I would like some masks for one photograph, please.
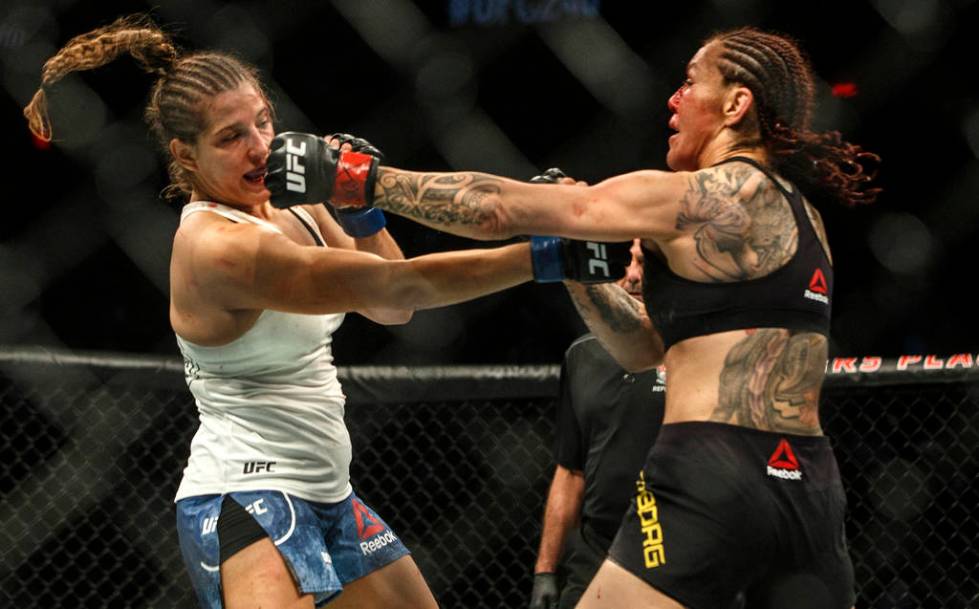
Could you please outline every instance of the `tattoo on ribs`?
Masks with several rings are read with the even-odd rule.
[[[782,329],[765,329],[752,332],[728,352],[719,380],[719,402],[710,420],[736,424],[763,430],[801,434],[819,434],[818,402],[828,348],[826,338],[814,333],[795,333]]]
[[[433,174],[412,174],[383,168],[379,171],[378,182],[381,192],[374,200],[375,207],[427,222],[442,225],[480,225],[491,219],[493,215],[485,201],[488,196],[499,194],[502,180],[496,177],[475,173]]]
[[[697,252],[696,267],[716,282],[747,280],[764,276],[783,266],[797,250],[798,230],[790,206],[776,186],[761,172],[754,168],[741,163],[732,163],[694,173],[682,201],[676,223],[677,230],[692,230]]]

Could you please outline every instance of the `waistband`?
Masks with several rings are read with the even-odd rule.
[[[736,479],[746,484],[756,484],[765,481],[788,482],[785,491],[801,481],[800,488],[815,491],[840,485],[840,475],[829,437],[779,433],[760,430],[722,423],[697,421],[676,423],[663,425],[647,461],[647,467],[652,473],[665,468],[679,471],[681,477],[697,479],[722,477]]]
[[[662,426],[656,441],[656,445],[673,442],[681,442],[690,438],[701,438],[705,436],[739,438],[737,439],[755,438],[762,440],[769,440],[783,438],[789,439],[793,445],[815,448],[831,448],[831,441],[829,437],[824,435],[815,436],[769,431],[729,424],[709,421],[687,421],[685,422],[667,423]]]

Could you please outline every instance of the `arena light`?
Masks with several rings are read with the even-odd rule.
[[[839,82],[831,85],[831,92],[834,97],[841,98],[851,98],[857,96],[859,92],[857,85],[853,82]]]

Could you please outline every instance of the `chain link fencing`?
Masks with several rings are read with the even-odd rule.
[[[23,350],[0,352],[0,607],[161,608],[197,606],[177,548],[172,500],[197,423],[194,402],[183,384],[181,364],[175,360]],[[355,451],[351,474],[357,492],[385,518],[408,545],[441,606],[451,609],[510,608],[527,606],[545,496],[553,465],[550,457],[558,367],[484,367],[341,369],[348,400],[347,419]],[[834,442],[849,500],[847,530],[857,578],[859,608],[975,608],[979,599],[979,522],[974,513],[979,501],[979,382],[970,365],[956,370],[885,370],[867,374],[857,365],[829,371],[823,402],[824,427]]]

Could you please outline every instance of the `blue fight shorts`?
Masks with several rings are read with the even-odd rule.
[[[410,553],[385,522],[353,493],[343,501],[330,504],[307,501],[276,490],[233,492],[228,495],[252,515],[276,546],[294,577],[300,594],[313,594],[316,606],[324,604],[342,591],[343,585],[366,575]],[[224,495],[205,495],[180,499],[176,505],[177,525],[180,547],[201,607],[205,609],[221,609],[223,605],[220,576],[220,544],[217,524]]]

